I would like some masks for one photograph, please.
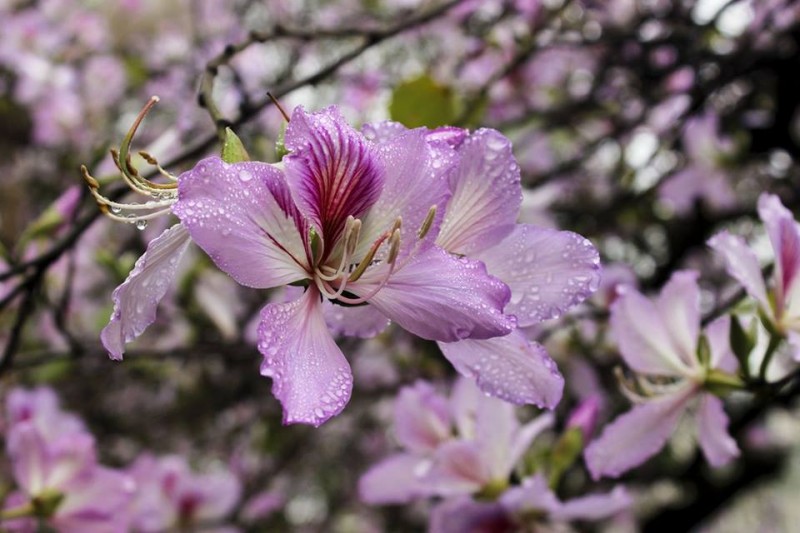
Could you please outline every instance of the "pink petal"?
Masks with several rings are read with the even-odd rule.
[[[14,479],[17,485],[29,495],[35,495],[41,492],[46,486],[49,465],[46,444],[39,433],[32,424],[26,423],[15,427],[8,435],[6,447],[8,456],[10,460]]]
[[[518,405],[532,404],[545,408],[554,408],[560,400],[563,392],[564,381],[555,364],[541,345],[531,342],[517,329],[508,335],[484,340],[468,339],[452,343],[439,343],[440,348],[445,356],[462,375],[475,379],[479,388],[487,394]]]
[[[398,395],[394,407],[394,431],[398,441],[407,449],[416,453],[426,453],[434,451],[441,443],[452,437],[450,412],[447,399],[437,393],[431,385],[423,381],[418,381],[412,386],[402,388]]]
[[[482,339],[505,335],[511,332],[515,325],[515,319],[501,313],[510,296],[508,287],[497,279],[487,274],[483,263],[455,257],[435,246],[429,246],[396,270],[386,285],[375,295],[368,302],[385,315],[408,331],[424,339],[450,342],[466,338]],[[368,294],[376,287],[382,273],[377,269],[373,274],[349,285],[347,289],[359,295]]]
[[[739,456],[740,452],[735,440],[727,432],[728,418],[724,411],[722,401],[714,395],[706,393],[702,395],[697,415],[698,438],[702,451],[710,465],[717,467],[722,466]]]
[[[793,287],[800,271],[800,230],[791,212],[784,207],[777,196],[765,193],[758,198],[758,211],[770,238],[775,255],[776,307],[779,311],[789,304],[790,296],[794,292]]]
[[[672,352],[676,354],[687,367],[692,368],[698,367],[696,352],[697,343],[700,329],[700,292],[697,283],[698,272],[694,271],[678,271],[673,273],[669,281],[665,284],[656,300],[656,306],[672,340]]]
[[[629,508],[632,504],[632,499],[624,487],[615,487],[611,492],[603,494],[594,494],[572,499],[561,504],[558,510],[550,515],[553,519],[566,521],[579,520],[597,521],[605,519]]]
[[[283,174],[274,167],[265,163],[251,162],[228,164],[215,156],[202,161],[179,178],[179,200],[173,207],[173,211],[190,233],[193,240],[210,256],[217,266],[243,285],[259,288],[277,287],[305,278],[308,265],[304,240],[307,234],[305,223],[294,204]]]
[[[653,302],[632,288],[626,286],[619,289],[620,295],[611,308],[610,321],[612,332],[619,346],[620,353],[627,364],[634,370],[641,373],[671,376],[679,376],[691,373],[691,371],[676,353],[670,331],[662,319],[661,313]]]
[[[386,329],[390,324],[390,320],[370,306],[364,305],[352,307],[332,304],[328,299],[321,304],[326,323],[333,334],[368,339],[376,336]]]
[[[176,224],[165,231],[149,243],[146,251],[137,261],[134,268],[123,283],[115,289],[112,295],[114,306],[110,322],[101,332],[101,341],[113,359],[122,359],[125,344],[135,339],[156,319],[156,308],[176,276],[179,261],[185,252],[190,242],[189,234],[182,224]]]
[[[294,110],[285,137],[285,144],[291,153],[284,158],[286,174],[296,201],[301,210],[321,232],[325,243],[335,243],[341,234],[348,216],[359,218],[379,199],[384,180],[384,170],[375,153],[374,146],[349,125],[336,107],[332,106],[316,113],[306,113],[300,106]]]
[[[729,334],[730,330],[730,315],[723,315],[706,326],[704,333],[709,342],[710,354],[710,368],[715,369],[720,369],[730,373],[735,373],[738,367],[738,362],[730,346]]]
[[[405,257],[417,245],[419,232],[432,206],[437,208],[433,222],[426,235],[432,239],[437,235],[444,215],[446,203],[451,195],[447,178],[455,162],[455,152],[447,146],[428,143],[425,129],[407,130],[376,146],[376,154],[385,170],[383,190],[379,198],[364,219],[356,257],[361,257],[380,235],[390,230],[399,216],[402,220],[399,258]]]
[[[484,456],[481,453],[481,449],[475,441],[455,440],[442,444],[435,453],[431,467],[424,476],[423,481],[429,489],[431,493],[442,496],[452,496],[462,494],[471,494],[479,491],[487,484],[493,481]]]
[[[650,400],[643,404],[636,406],[630,411],[620,416],[604,428],[603,434],[586,448],[584,458],[594,480],[604,476],[616,478],[626,471],[641,464],[661,450],[675,429],[681,416],[695,392],[694,386],[687,386],[674,393]]]
[[[260,373],[273,379],[272,393],[282,404],[284,413],[283,424],[300,423],[318,426],[341,411],[349,400],[352,388],[352,376],[349,365],[328,331],[320,306],[320,295],[316,289],[310,288],[298,299],[290,303],[266,305],[262,311],[258,334],[259,338],[258,348],[264,357]]]
[[[426,494],[427,484],[423,482],[423,477],[429,465],[429,461],[419,455],[411,454],[397,454],[387,458],[370,468],[360,479],[358,485],[359,498],[365,503],[372,505],[401,504],[408,503],[414,499]]]
[[[509,489],[501,496],[499,501],[507,511],[517,516],[535,513],[549,515],[559,509],[561,504],[557,497],[550,489],[542,474],[537,475],[523,479],[520,485]]]
[[[588,240],[575,233],[519,224],[500,244],[478,254],[476,258],[484,261],[489,272],[504,281],[512,290],[511,300],[504,312],[516,315],[520,327],[526,327],[548,319],[561,317],[565,311],[583,301],[596,291],[599,285],[601,269],[598,252]]]
[[[496,130],[480,129],[467,138],[459,148],[460,161],[451,178],[453,196],[448,205],[444,223],[437,239],[437,244],[452,253],[467,255],[489,248],[507,236],[514,228],[522,200],[519,168],[512,154],[511,142]]]
[[[756,299],[764,310],[770,310],[766,289],[759,262],[755,254],[741,237],[733,235],[726,231],[722,231],[714,236],[708,241],[708,245],[724,260],[728,273],[739,282],[752,297]]]
[[[438,504],[432,509],[429,522],[428,533],[514,533],[520,531],[518,526],[511,518],[503,506],[496,502],[476,501],[470,498],[465,497],[454,499],[446,500]]]

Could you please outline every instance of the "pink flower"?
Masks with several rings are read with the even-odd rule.
[[[639,398],[638,405],[606,427],[601,436],[585,449],[586,464],[595,479],[604,476],[615,477],[642,463],[661,449],[674,431],[683,413],[692,406],[696,406],[698,440],[706,459],[714,466],[724,465],[739,454],[737,445],[727,432],[728,419],[723,410],[722,401],[704,388],[709,383],[730,376],[722,372],[734,370],[737,365],[728,345],[729,317],[718,319],[701,332],[700,294],[695,271],[681,271],[675,273],[656,298],[649,299],[627,286],[611,308],[611,327],[623,358],[630,368],[639,375],[638,385],[651,395]]]
[[[769,291],[762,272],[758,259],[753,251],[742,238],[724,231],[711,238],[708,242],[709,246],[724,259],[728,271],[745,289],[750,296],[756,300],[760,308],[778,333],[787,336],[797,352],[800,348],[800,282],[800,229],[791,212],[784,207],[777,196],[765,193],[760,196],[758,202],[758,213],[766,229],[774,254],[774,270]]]
[[[404,451],[387,458],[371,468],[359,481],[359,492],[362,500],[371,504],[405,503],[420,497],[467,495],[487,490],[497,492],[506,487],[512,470],[535,438],[553,423],[552,415],[543,415],[526,424],[520,424],[516,418],[514,406],[498,399],[486,396],[469,380],[462,378],[456,384],[449,401],[434,390],[430,384],[421,382],[401,390],[395,404],[395,434]]]
[[[175,529],[191,529],[200,525],[205,528],[214,525],[220,525],[231,513],[239,501],[241,494],[240,482],[231,472],[222,469],[202,474],[192,472],[183,457],[175,456],[156,458],[149,455],[143,455],[129,468],[129,473],[136,481],[138,489],[137,495],[132,504],[132,521],[134,530],[143,533],[153,533]]]
[[[62,533],[123,533],[128,531],[127,505],[135,487],[131,479],[123,473],[98,465],[95,454],[94,439],[84,429],[81,423],[71,415],[61,412],[54,394],[45,388],[30,392],[17,389],[9,395],[9,425],[7,435],[7,452],[18,489],[6,502],[6,509],[31,505],[46,518],[48,523]],[[16,531],[28,531],[32,525],[28,519],[21,519],[9,524],[9,528]]]

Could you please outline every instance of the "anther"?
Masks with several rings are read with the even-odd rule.
[[[426,217],[417,233],[418,239],[423,239],[431,229],[437,210],[437,205],[432,205],[429,210]]]
[[[390,244],[389,252],[387,258],[387,262],[393,265],[397,258],[399,252],[400,240],[401,233],[399,229],[395,229],[392,235],[389,240]]]
[[[80,165],[80,171],[82,176],[84,180],[91,189],[99,189],[100,185],[98,181],[93,177],[89,173],[87,167],[84,165]]]

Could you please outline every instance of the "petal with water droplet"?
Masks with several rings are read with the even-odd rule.
[[[479,388],[487,394],[518,405],[529,404],[552,409],[557,405],[562,396],[564,381],[556,365],[541,345],[529,341],[518,329],[506,336],[483,340],[468,339],[452,343],[439,343],[440,348],[445,356],[461,374],[475,379]]]
[[[284,424],[300,423],[318,426],[341,411],[349,400],[352,388],[352,374],[348,363],[328,331],[320,306],[320,294],[315,288],[310,288],[297,300],[287,303],[266,305],[261,312],[261,321],[258,332],[259,339],[258,347],[264,358],[261,367],[261,374],[273,379],[272,393],[282,403],[284,415],[283,420]]]
[[[451,253],[469,255],[493,246],[511,232],[517,220],[522,199],[519,168],[512,154],[511,142],[496,130],[480,129],[464,140],[458,150],[459,161],[449,180],[453,195],[448,204],[443,224],[436,243]]]
[[[177,224],[165,231],[149,243],[146,251],[138,260],[125,281],[115,289],[112,295],[114,306],[110,322],[101,332],[101,341],[113,359],[122,359],[125,344],[135,339],[156,319],[156,308],[172,283],[176,274],[179,261],[191,241],[189,234],[183,225]]]
[[[173,211],[187,228],[193,239],[211,258],[217,266],[243,285],[259,288],[277,287],[305,278],[308,264],[304,239],[307,235],[306,224],[293,202],[288,186],[281,172],[271,165],[259,162],[247,162],[227,164],[216,156],[202,161],[179,177],[179,200],[173,207]],[[242,175],[250,176],[242,181]]]
[[[520,327],[526,327],[551,318],[557,318],[570,308],[583,301],[596,291],[599,285],[601,270],[598,252],[588,240],[574,232],[560,231],[519,223],[508,237],[499,244],[475,256],[486,264],[488,271],[508,284],[512,292],[511,300],[504,312],[516,315]]]
[[[514,318],[503,314],[502,310],[508,301],[510,294],[508,287],[497,279],[487,274],[484,265],[480,262],[456,257],[435,246],[430,246],[413,257],[391,276],[387,284],[368,300],[374,307],[395,322],[412,333],[426,339],[450,342],[466,338],[487,338],[506,335],[516,327]],[[374,269],[357,282],[348,285],[348,289],[359,295],[370,294],[380,282],[383,269]]]

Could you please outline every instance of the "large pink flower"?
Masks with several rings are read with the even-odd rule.
[[[189,235],[222,269],[243,285],[265,289],[299,283],[306,291],[294,301],[267,305],[262,311],[258,346],[264,357],[261,372],[273,379],[273,392],[284,406],[284,422],[318,425],[341,411],[350,397],[352,382],[350,367],[334,341],[326,322],[326,313],[350,324],[350,334],[371,334],[389,319],[422,338],[450,342],[468,338],[483,339],[509,334],[515,326],[515,318],[502,313],[510,297],[509,287],[487,273],[483,263],[455,255],[434,244],[450,192],[448,180],[456,154],[446,142],[430,142],[424,129],[406,131],[373,143],[349,126],[335,107],[311,114],[299,109],[294,112],[284,139],[290,153],[279,166],[256,162],[228,164],[212,156],[178,178],[178,201],[172,209]],[[326,300],[342,307],[335,314]]]

